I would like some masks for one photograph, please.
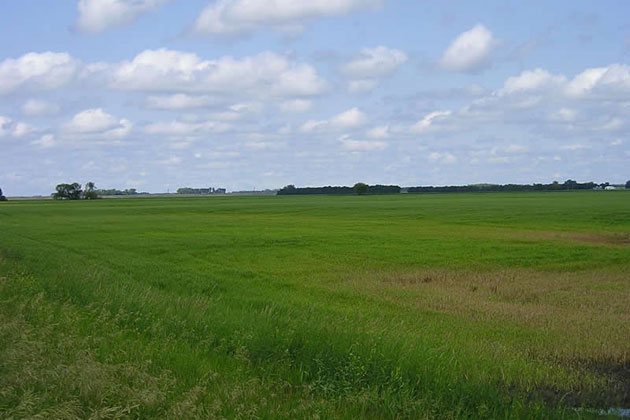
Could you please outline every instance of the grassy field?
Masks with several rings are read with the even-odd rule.
[[[587,418],[596,416],[584,408],[630,407],[630,192],[589,192],[370,196],[234,197],[107,200],[88,202],[18,201],[0,204],[0,418],[314,418]]]

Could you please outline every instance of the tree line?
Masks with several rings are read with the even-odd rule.
[[[561,184],[557,181],[547,184],[540,183],[528,184],[484,184],[464,185],[442,186],[421,186],[405,188],[408,193],[444,193],[467,192],[505,192],[552,191],[605,189],[610,185],[608,182],[602,183],[588,182],[582,183],[570,179]],[[369,185],[362,183],[357,183],[353,187],[343,186],[305,187],[299,188],[292,184],[284,187],[277,192],[277,195],[325,195],[378,194],[397,194],[404,190],[400,186],[394,185]],[[630,180],[625,183],[625,188],[630,190]]]
[[[451,192],[496,192],[513,191],[517,192],[538,191],[552,191],[575,190],[591,190],[597,187],[606,188],[610,183],[597,184],[593,182],[579,183],[570,179],[562,183],[555,181],[549,184],[543,184],[539,183],[531,184],[483,184],[456,186],[443,186],[439,187],[429,186],[411,187],[407,189],[408,193],[428,193]]]
[[[96,192],[99,196],[118,196],[139,195],[144,195],[149,193],[143,192],[138,192],[135,188],[131,188],[129,189],[122,190],[114,189],[97,189]]]
[[[177,194],[198,195],[222,194],[226,194],[226,188],[216,188],[212,187],[206,188],[196,188],[184,187],[177,189]]]
[[[284,187],[277,192],[277,195],[314,195],[318,194],[329,195],[341,195],[356,194],[360,195],[367,194],[397,194],[401,192],[401,187],[396,185],[368,185],[364,183],[356,183],[353,187],[345,186],[304,187],[302,188],[295,187],[295,185],[288,185]]]

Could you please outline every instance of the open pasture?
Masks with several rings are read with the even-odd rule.
[[[155,198],[69,202],[19,201],[0,204],[0,417],[105,418],[566,418],[594,416],[593,412],[574,408],[630,407],[630,192],[585,192],[359,196]]]

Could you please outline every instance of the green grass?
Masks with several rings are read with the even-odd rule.
[[[564,193],[523,193],[322,197],[231,197],[105,200],[90,202],[17,201],[0,204],[0,418],[94,418],[567,418],[587,415],[573,408],[630,406],[630,192],[568,192]]]

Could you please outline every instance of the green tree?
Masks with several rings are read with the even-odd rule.
[[[77,183],[70,184],[58,184],[56,187],[56,192],[52,194],[52,197],[57,200],[79,200],[82,196],[82,192],[81,185]]]
[[[3,194],[1,187],[0,189],[0,201],[7,201],[7,199]]]
[[[98,195],[96,191],[95,190],[95,185],[93,182],[90,182],[86,183],[85,188],[83,192],[83,199],[97,199]]]
[[[353,187],[354,191],[359,195],[367,194],[369,190],[369,186],[367,184],[359,182],[360,183],[356,183]]]
[[[628,180],[625,184],[625,188],[628,189],[630,189],[630,180]]]
[[[578,184],[575,180],[568,179],[568,180],[564,182],[564,185],[566,189],[576,189]]]

